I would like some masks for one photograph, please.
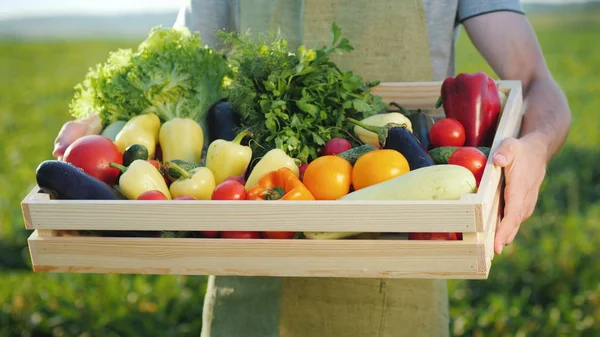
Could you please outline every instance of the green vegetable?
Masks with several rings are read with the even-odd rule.
[[[340,51],[351,52],[353,48],[347,38],[342,38],[340,28],[334,23],[331,28],[332,38],[332,45],[315,50],[300,46],[294,54],[287,51],[287,42],[278,34],[252,36],[221,32],[220,37],[225,44],[233,47],[228,57],[234,70],[231,81],[225,89],[228,100],[240,115],[240,123],[237,132],[248,129],[255,135],[250,145],[256,157],[260,157],[273,148],[283,149],[288,155],[305,163],[318,157],[318,153],[328,140],[335,137],[346,137],[350,131],[345,122],[347,117],[362,119],[378,113],[386,108],[380,97],[373,95],[370,89],[379,82],[362,83],[362,78],[351,71],[340,70],[329,58],[332,53]]]
[[[139,159],[144,160],[148,160],[149,156],[148,149],[144,145],[138,144],[132,144],[127,148],[123,154],[123,165],[128,166],[135,160]]]
[[[146,40],[142,42],[136,50],[122,49],[110,53],[106,61],[89,70],[83,81],[75,86],[75,94],[70,106],[70,114],[77,119],[98,112],[104,126],[119,120],[128,120],[137,115],[150,112],[156,113],[163,122],[178,117],[190,117],[204,126],[206,113],[213,103],[223,98],[222,87],[223,80],[230,70],[226,61],[222,55],[203,45],[197,32],[192,34],[187,28],[175,29],[166,29],[159,26],[151,30]]]
[[[429,155],[433,160],[435,164],[447,164],[450,157],[458,147],[448,146],[444,147],[440,147],[434,148],[428,151]],[[488,158],[490,151],[490,147],[478,147],[479,151],[480,149]]]
[[[360,146],[352,148],[341,153],[337,154],[337,156],[339,156],[345,159],[353,165],[355,164],[359,157],[368,152],[375,150],[378,148],[374,146],[369,144],[365,144]]]
[[[192,161],[190,161],[175,159],[168,162],[176,164],[176,166],[188,172],[192,171],[200,167],[204,167],[202,165]],[[172,166],[166,165],[168,168],[166,172],[168,178],[172,181],[178,180],[181,176],[181,172],[179,170],[175,169]]]

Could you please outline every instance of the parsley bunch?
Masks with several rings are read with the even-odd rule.
[[[353,48],[347,38],[341,36],[341,30],[334,22],[331,28],[332,44],[315,50],[300,46],[295,54],[288,52],[287,43],[278,32],[269,35],[263,34],[253,37],[248,34],[242,35],[235,33],[220,32],[221,40],[232,48],[228,57],[233,73],[231,82],[226,85],[225,92],[230,103],[240,114],[240,129],[248,129],[254,133],[253,140],[250,144],[255,155],[259,156],[274,148],[282,149],[289,155],[306,163],[316,158],[321,149],[329,139],[336,137],[347,137],[349,131],[346,121],[348,117],[360,119],[373,115],[386,108],[380,97],[373,95],[369,90],[380,82],[363,83],[362,78],[351,71],[343,71],[328,58],[334,52],[351,52]]]

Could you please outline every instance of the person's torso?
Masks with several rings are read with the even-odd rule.
[[[279,28],[293,49],[302,43],[312,48],[318,47],[310,43],[328,43],[330,38],[329,26],[334,18],[356,49],[348,56],[343,56],[345,60],[356,58],[362,60],[361,66],[367,64],[366,70],[376,66],[369,62],[390,62],[396,67],[414,67],[414,59],[428,57],[432,74],[426,76],[433,80],[441,80],[454,74],[454,45],[459,26],[456,19],[458,0],[416,0],[404,1],[382,0],[244,0],[190,0],[185,24],[193,30],[199,31],[203,41],[209,45],[218,45],[218,40],[214,34],[214,30],[257,31],[266,31]],[[383,81],[409,81],[421,76],[422,69],[413,69],[414,75],[395,77],[390,73],[388,64],[388,73],[381,71]],[[353,70],[364,76],[369,77],[357,63],[353,62]],[[415,10],[422,7],[423,18],[418,17],[420,13]],[[411,25],[401,25],[406,20],[411,21]]]

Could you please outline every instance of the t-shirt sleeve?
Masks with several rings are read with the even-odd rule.
[[[481,15],[493,12],[502,11],[509,11],[524,14],[524,10],[520,1],[516,0],[459,0],[458,5],[458,15],[457,19],[461,23],[468,19]]]

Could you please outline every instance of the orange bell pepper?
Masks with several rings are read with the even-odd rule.
[[[257,185],[251,188],[248,192],[247,200],[316,200],[311,193],[304,185],[292,170],[286,167],[283,167],[277,170],[272,171],[262,176]]]

